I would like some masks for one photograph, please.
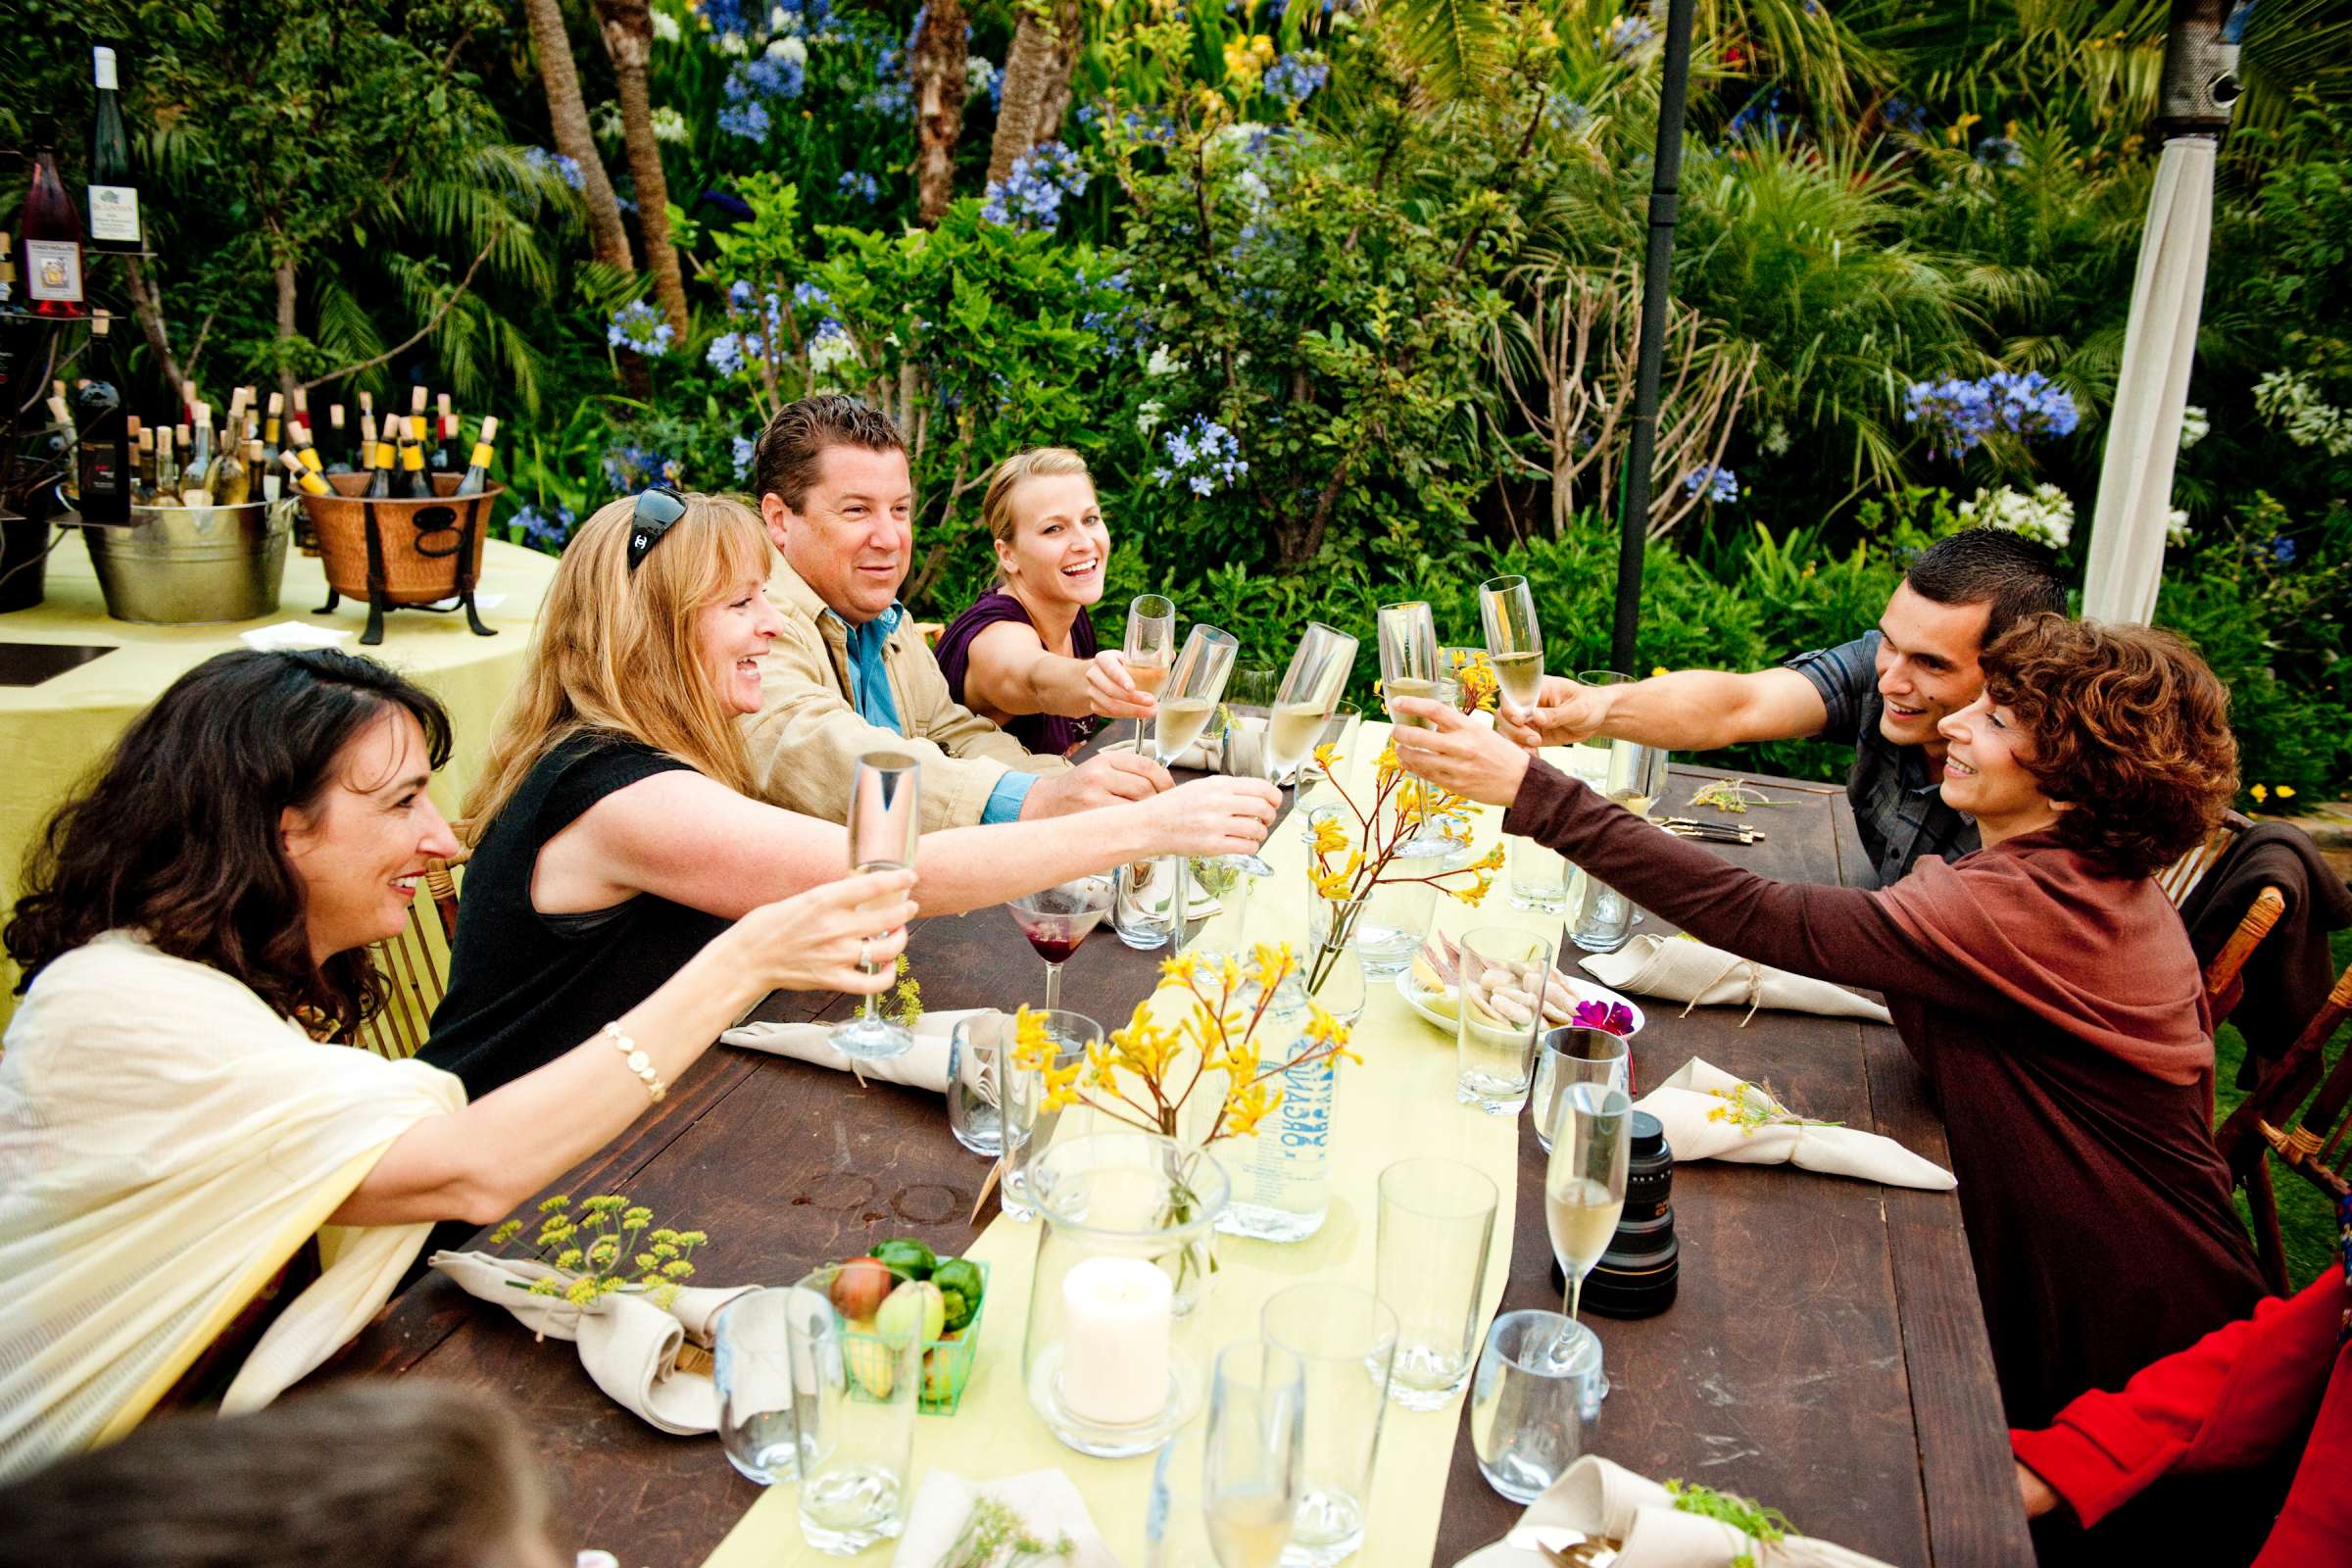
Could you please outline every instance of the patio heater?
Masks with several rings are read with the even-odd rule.
[[[1621,533],[1610,667],[1635,676],[1639,612],[1660,391],[1662,358],[1670,286],[1670,268],[1678,207],[1679,178],[1695,0],[1668,0],[1660,97],[1638,345],[1636,392],[1620,514]]]
[[[2165,137],[2145,223],[2087,553],[2083,614],[2096,619],[2144,623],[2153,615],[2160,582],[2173,482],[2209,254],[2213,188],[2218,146],[2241,88],[2236,70],[2240,43],[2254,0],[2172,0],[2160,89],[2158,128]]]

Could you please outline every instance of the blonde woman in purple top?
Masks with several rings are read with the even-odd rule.
[[[1110,541],[1085,462],[1068,448],[1038,448],[1004,459],[990,475],[981,511],[1000,564],[997,585],[955,619],[943,634],[936,655],[955,700],[1000,725],[1034,753],[1064,756],[1086,740],[1095,717],[1151,717],[1156,705],[1131,678],[1118,652],[1101,650],[1087,609],[1102,597]]]

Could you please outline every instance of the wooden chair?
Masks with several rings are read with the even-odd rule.
[[[388,987],[385,1004],[376,1015],[360,1026],[355,1044],[385,1057],[402,1058],[415,1055],[428,1037],[430,1017],[446,990],[444,976],[456,928],[460,904],[455,869],[465,857],[446,861],[427,858],[420,897],[412,902],[407,931],[371,946],[370,953]]]
[[[2209,834],[2175,862],[2157,873],[2155,880],[2177,909],[2181,907],[2202,880],[2252,825],[2252,818],[2230,809]]]
[[[2248,959],[2285,911],[2285,894],[2277,885],[2267,885],[2260,889],[2234,931],[2207,966],[2204,978],[2208,999],[2217,1021],[2225,1017],[2239,996],[2238,977]]]
[[[2338,1168],[2351,1121],[2344,1114],[2352,1100],[2352,1049],[2337,1052],[2331,1068],[2327,1055],[2329,1040],[2352,1013],[2352,966],[2348,966],[2288,1051],[2223,1124],[2215,1139],[2236,1181],[2246,1189],[2253,1217],[2258,1257],[2272,1292],[2283,1295],[2287,1287],[2282,1245],[2270,1167],[2272,1156],[2338,1202],[2347,1195],[2346,1177]]]

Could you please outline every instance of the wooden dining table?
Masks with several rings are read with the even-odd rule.
[[[1673,1168],[1680,1294],[1663,1313],[1630,1321],[1593,1316],[1612,1388],[1587,1447],[1656,1480],[1673,1477],[1754,1497],[1783,1511],[1801,1529],[1896,1565],[2030,1565],[2034,1559],[2015,1483],[1970,1255],[1955,1196],[1773,1167],[1695,1161]],[[625,1136],[551,1186],[550,1193],[624,1193],[666,1224],[706,1230],[713,1240],[700,1256],[711,1283],[787,1282],[816,1263],[861,1252],[881,1236],[913,1235],[947,1254],[968,1247],[987,1163],[953,1141],[939,1095],[853,1079],[798,1060],[722,1047],[706,1054]],[[582,1373],[571,1346],[545,1342],[433,1275],[396,1298],[322,1378],[410,1373],[497,1393],[524,1412],[558,1494],[558,1545],[611,1550],[625,1568],[695,1568],[760,1495],[729,1467],[715,1441],[665,1437],[612,1402]],[[1653,1085],[1693,1054],[1771,1090],[1799,1113],[1875,1131],[1948,1166],[1942,1128],[1916,1067],[1890,1028],[1855,1019],[1651,1002],[1633,1053],[1638,1083]],[[1764,830],[1756,844],[1712,846],[1735,862],[1772,876],[1868,887],[1871,875],[1842,791],[1833,785],[1760,780],[1774,804],[1726,820]],[[907,947],[926,1007],[947,1009],[1036,1000],[1043,967],[1004,909],[922,921]],[[1159,955],[1130,951],[1104,932],[1082,948],[1065,972],[1063,1004],[1114,1025],[1153,987]],[[1444,1492],[1435,1561],[1448,1564],[1504,1535],[1520,1513],[1479,1476],[1465,1416]],[[1543,1152],[1523,1115],[1512,1262],[1502,1307],[1559,1306],[1543,1210]],[[837,1018],[854,1004],[839,995],[777,994],[758,1015],[782,1020]],[[1661,810],[1689,815],[1689,795],[1717,771],[1676,765]],[[996,1354],[1018,1354],[1019,1323],[991,1324]],[[1142,1563],[1140,1543],[1111,1542],[1126,1562]]]

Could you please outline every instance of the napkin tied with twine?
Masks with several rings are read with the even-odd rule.
[[[1949,1191],[1957,1185],[1953,1174],[1880,1134],[1799,1118],[1761,1088],[1694,1056],[1635,1104],[1660,1120],[1677,1162],[1705,1158],[1755,1164],[1788,1163],[1820,1173],[1846,1176],[1913,1190]]]
[[[753,1022],[725,1031],[719,1038],[724,1044],[793,1058],[855,1075],[861,1084],[873,1079],[944,1094],[952,1078],[952,1037],[956,1023],[997,1009],[959,1009],[923,1012],[911,1029],[915,1041],[909,1050],[897,1056],[875,1060],[852,1058],[832,1045],[830,1024],[796,1022]]]
[[[1542,1548],[1563,1549],[1579,1535],[1621,1542],[1614,1568],[1729,1568],[1742,1560],[1758,1568],[1888,1568],[1884,1562],[1819,1539],[1790,1534],[1776,1541],[1760,1541],[1726,1521],[1679,1509],[1664,1486],[1594,1454],[1580,1458],[1532,1504],[1506,1540],[1508,1549],[1494,1568],[1515,1568],[1522,1559],[1533,1568],[1545,1563]]]
[[[1759,1007],[1864,1018],[1883,1024],[1891,1021],[1886,1007],[1828,982],[1794,974],[1688,938],[1643,934],[1635,936],[1615,953],[1591,955],[1582,959],[1582,966],[1611,988],[1687,1003],[1684,1013],[1700,1004],[1746,1004],[1741,1028]]]

